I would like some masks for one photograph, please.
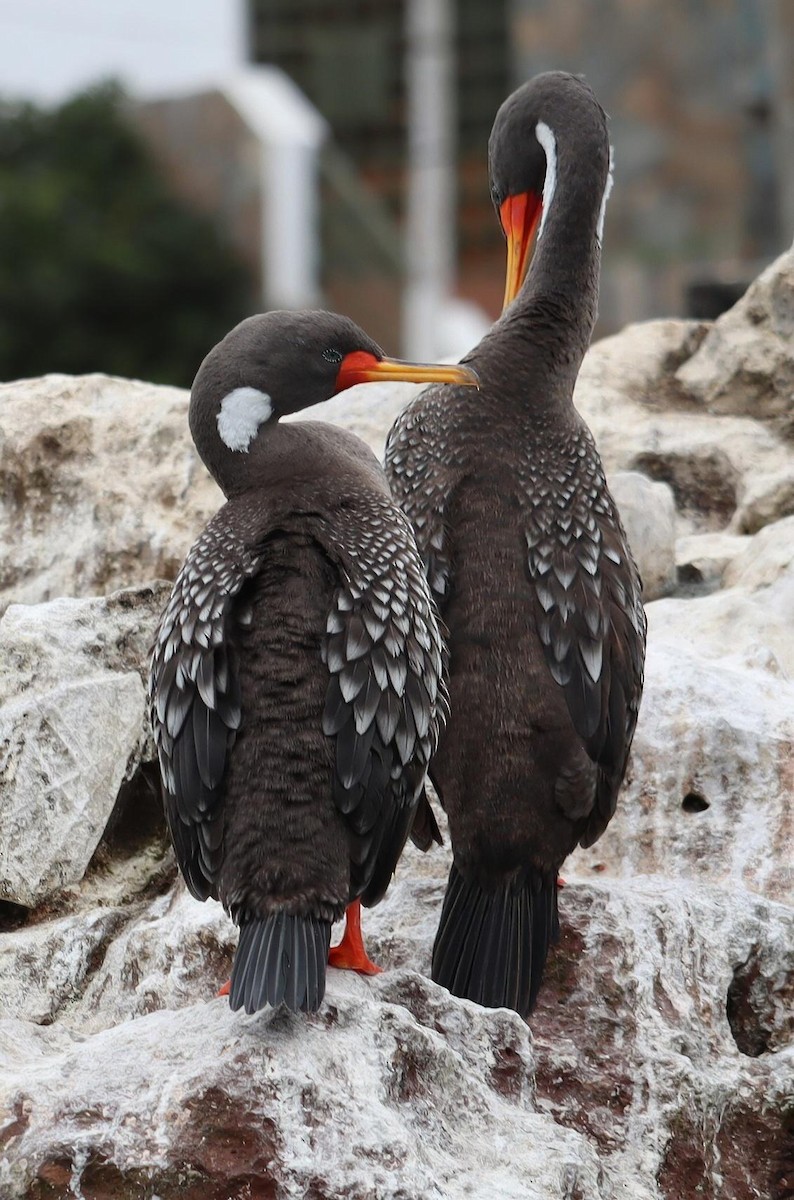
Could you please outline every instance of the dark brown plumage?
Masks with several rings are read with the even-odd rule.
[[[382,470],[368,448],[351,434],[316,422],[281,424],[277,417],[323,400],[344,385],[380,375],[412,377],[408,365],[391,364],[354,323],[325,313],[271,313],[244,321],[207,356],[191,392],[190,425],[199,453],[229,499],[189,551],[159,626],[150,669],[151,715],[164,784],[166,814],[181,871],[196,898],[219,898],[242,929],[231,978],[231,1007],[255,1011],[266,1003],[313,1011],[322,1001],[331,926],[354,897],[373,905],[383,896],[423,796],[426,767],[447,709],[442,647],[435,612],[409,526],[391,500]],[[450,369],[420,368],[413,378],[448,378]],[[432,835],[432,816],[422,813],[422,838]]]
[[[632,739],[642,687],[645,635],[640,580],[590,432],[572,404],[573,387],[596,320],[602,215],[611,175],[605,116],[588,85],[573,76],[553,72],[533,79],[509,98],[498,113],[490,141],[491,193],[509,240],[507,302],[511,301],[529,264],[531,236],[538,230],[536,249],[519,295],[467,359],[482,381],[480,392],[426,390],[403,412],[388,437],[386,465],[393,493],[412,522],[431,586],[449,630],[451,717],[429,771],[449,817],[454,859],[433,954],[433,977],[452,991],[489,1006],[509,1006],[526,1016],[535,1002],[548,949],[557,932],[556,871],[577,844],[591,845],[612,818]]]

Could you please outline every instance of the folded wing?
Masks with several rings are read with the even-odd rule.
[[[325,658],[330,675],[323,721],[324,732],[334,739],[334,799],[353,833],[352,891],[368,904],[376,903],[385,892],[422,798],[427,767],[448,710],[445,652],[434,607],[408,524],[389,502],[369,500],[346,526],[332,532],[343,581],[328,619]]]
[[[157,632],[152,654],[149,683],[150,713],[164,787],[165,812],[179,864],[192,895],[204,901],[209,895],[217,898],[216,883],[222,859],[223,828],[222,787],[227,762],[241,718],[240,693],[231,630],[235,620],[245,620],[247,615],[236,607],[240,590],[257,569],[260,559],[232,534],[222,508],[193,545],[179,573]]]
[[[571,720],[591,760],[598,766],[596,794],[581,841],[586,846],[597,840],[614,812],[618,790],[624,774],[636,723],[643,682],[646,622],[641,600],[641,581],[595,451],[588,437],[580,442],[589,453],[570,456],[576,468],[572,479],[560,481],[559,489],[545,493],[537,487],[527,488],[530,501],[525,529],[529,576],[533,587],[536,624],[550,672],[564,692]],[[559,795],[565,808],[564,781]]]

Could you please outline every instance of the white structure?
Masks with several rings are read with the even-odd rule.
[[[319,153],[329,132],[327,123],[285,73],[274,67],[248,67],[236,72],[221,85],[220,89],[261,144],[262,249],[264,299],[268,307],[294,308],[315,306],[320,303],[319,202]]]
[[[451,0],[408,0],[406,11],[406,61],[409,169],[405,240],[407,273],[403,318],[403,350],[409,357],[434,361],[441,351],[440,317],[452,293],[455,251],[455,224],[454,165],[455,158],[453,65],[452,61],[453,11]]]
[[[309,307],[321,304],[320,267],[319,155],[328,132],[327,124],[290,78],[277,67],[254,65],[235,68],[206,87],[141,102],[132,107],[133,118],[155,154],[174,191],[216,221],[258,281],[259,302],[264,309]]]

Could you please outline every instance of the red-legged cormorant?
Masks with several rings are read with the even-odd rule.
[[[197,450],[228,499],[191,548],[177,578],[156,635],[150,678],[151,715],[164,785],[166,817],[181,871],[194,897],[219,899],[241,929],[230,980],[230,1006],[253,1012],[268,1004],[316,1011],[324,995],[331,926],[352,900],[372,905],[382,898],[424,796],[425,771],[447,709],[442,647],[433,604],[408,522],[391,499],[382,469],[367,446],[350,433],[320,422],[282,423],[278,417],[306,408],[357,382],[387,379],[477,382],[467,368],[419,366],[391,361],[352,321],[326,313],[271,312],[242,321],[206,356],[193,383],[188,420]],[[429,840],[426,811],[420,839]]]
[[[467,359],[480,378],[480,391],[428,389],[405,409],[390,433],[385,461],[392,491],[413,525],[433,593],[449,631],[451,717],[429,771],[449,818],[454,857],[433,952],[432,977],[455,993],[490,1007],[507,1006],[526,1016],[535,1002],[550,942],[557,936],[557,870],[576,844],[591,845],[612,818],[631,743],[642,689],[645,635],[641,582],[591,434],[572,402],[573,387],[596,319],[602,226],[612,176],[605,114],[586,82],[556,71],[536,77],[511,95],[498,111],[489,145],[491,195],[509,245],[505,312]]]

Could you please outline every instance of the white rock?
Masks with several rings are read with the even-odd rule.
[[[770,589],[760,596],[738,588],[728,588],[707,595],[688,598],[669,597],[646,605],[650,642],[673,650],[679,649],[693,661],[702,658],[713,660],[733,659],[736,666],[758,667],[794,679],[794,634],[790,621],[791,606],[786,610],[776,589]]]
[[[168,590],[162,586],[95,600],[62,599],[38,606],[11,606],[0,623],[0,897],[29,907],[82,878],[114,807],[122,781],[134,772],[149,737],[143,677],[147,649]]]
[[[726,567],[736,558],[747,545],[750,538],[724,532],[708,532],[685,535],[677,539],[675,551],[676,567],[679,583],[686,585],[705,585],[713,588],[719,587],[722,582]]]
[[[3,981],[3,993],[0,999],[0,1017],[13,1017],[23,1012],[27,1019],[39,1025],[49,1025],[64,1018],[82,992],[96,959],[103,956],[113,935],[129,918],[129,913],[120,906],[110,907],[95,907],[18,930],[4,933],[0,942],[0,977]]]
[[[675,557],[676,512],[673,492],[667,484],[655,482],[637,472],[619,472],[609,478],[609,486],[615,500],[643,581],[643,598],[647,601],[666,595],[675,588],[677,580]]]
[[[733,527],[744,533],[753,534],[765,526],[791,514],[794,512],[794,462],[789,462],[784,468],[772,473],[761,472],[746,479],[741,501],[732,521]]]
[[[757,639],[772,649],[777,661],[790,678],[794,678],[794,625],[792,621],[794,610],[794,517],[789,517],[767,526],[750,539],[745,549],[726,568],[724,583],[730,585],[723,594],[730,597],[736,593],[749,596],[745,611],[749,615],[751,605],[758,611],[757,624]],[[732,643],[735,634],[732,629],[726,632]]]
[[[724,583],[728,586],[737,586],[752,590],[769,587],[785,576],[794,572],[794,515],[766,526],[748,540],[741,553],[734,558],[726,570]]]
[[[677,371],[677,380],[685,389],[713,412],[750,415],[764,419],[790,418],[794,393],[794,248],[777,259],[756,279],[736,305],[718,319],[696,352]]]
[[[169,989],[178,1007],[156,1007],[135,1019],[85,1027],[75,1020],[80,1008],[61,1009],[52,1025],[36,1025],[22,1010],[0,1021],[0,1187],[5,1200],[25,1200],[46,1182],[88,1196],[159,1196],[163,1200],[255,1193],[255,1185],[283,1196],[354,1196],[555,1200],[707,1195],[767,1195],[785,1138],[781,1117],[794,1080],[794,1057],[786,1046],[790,979],[794,965],[794,912],[742,892],[653,879],[568,886],[561,897],[563,935],[549,962],[548,981],[529,1031],[515,1014],[458,1001],[410,969],[393,969],[373,980],[331,970],[325,1005],[315,1017],[266,1012],[250,1018],[230,1012],[225,1001],[210,998],[227,942],[211,906],[168,896],[149,905],[152,937],[172,949],[138,972],[137,945],[127,942],[129,973],[119,991],[130,996],[146,977],[152,1004]],[[401,903],[391,914],[391,938],[406,936],[426,962],[443,887],[447,857],[430,855],[415,889],[406,870]],[[78,936],[77,925],[59,922],[45,939],[33,929],[14,934],[35,964],[46,943]],[[191,956],[194,994],[164,978],[186,951]],[[91,1003],[115,1014],[117,998],[88,979]],[[138,905],[136,922],[142,933],[148,912]]]
[[[96,375],[82,377],[54,376],[0,385],[0,520],[7,531],[0,555],[0,603],[35,603],[61,595],[97,595],[157,578],[173,578],[193,538],[223,499],[197,457],[187,430],[187,393],[181,390]]]
[[[45,1167],[65,1160],[70,1178],[87,1193],[95,1188],[103,1165],[123,1189],[144,1181],[152,1196],[207,1195],[190,1187],[238,1189],[268,1182],[276,1194],[297,1198],[323,1187],[325,1195],[397,1197],[461,1197],[485,1178],[495,1197],[564,1197],[571,1178],[590,1196],[601,1197],[599,1155],[585,1138],[535,1111],[528,1030],[513,1013],[483,1011],[455,1001],[415,976],[393,975],[374,984],[336,972],[332,992],[320,1015],[299,1018],[271,1011],[250,1019],[231,1013],[224,999],[155,1012],[80,1040],[63,1038],[57,1048],[30,1023],[0,1022],[0,1056],[4,1062],[0,1099],[3,1114],[24,1113],[24,1131],[12,1139],[0,1166],[0,1185],[8,1200],[20,1198]],[[503,1059],[510,1079],[507,1096],[497,1086]],[[649,1198],[647,1188],[631,1194]]]
[[[645,873],[663,873],[670,878],[703,880],[748,889],[788,903],[794,901],[794,861],[789,851],[794,842],[794,814],[790,802],[794,755],[794,684],[775,670],[777,664],[763,645],[742,655],[730,627],[724,633],[723,650],[737,650],[737,658],[710,659],[690,651],[679,627],[669,641],[660,636],[654,608],[675,603],[666,599],[648,606],[650,631],[644,692],[627,778],[619,800],[617,812],[603,838],[587,851],[576,851],[566,871],[604,870],[622,877]],[[679,602],[690,607],[706,604],[713,597]]]
[[[653,321],[627,327],[621,333],[593,344],[585,359],[575,389],[574,401],[594,433],[608,474],[621,470],[638,470],[673,487],[678,509],[694,519],[700,528],[723,529],[734,517],[753,480],[787,473],[794,464],[794,455],[789,445],[758,421],[747,417],[704,413],[700,404],[689,396],[680,380],[680,366],[696,351],[706,327],[683,321]]]
[[[589,398],[586,392],[581,407],[595,435],[608,475],[620,470],[637,470],[672,487],[678,510],[694,520],[700,528],[724,529],[734,517],[747,479],[760,470],[776,471],[788,466],[789,453],[779,440],[757,423],[745,418],[719,418],[699,416],[688,413],[660,413],[649,417],[639,405],[618,401],[610,407],[611,415],[603,417],[589,414]]]
[[[676,369],[693,355],[709,331],[710,326],[702,322],[673,319],[662,319],[629,324],[617,334],[599,340],[592,345],[585,359],[577,385],[577,406],[585,395],[593,397],[592,412],[600,409],[599,394],[616,392],[652,411],[664,410],[672,404],[680,405],[686,399],[675,379]]]

